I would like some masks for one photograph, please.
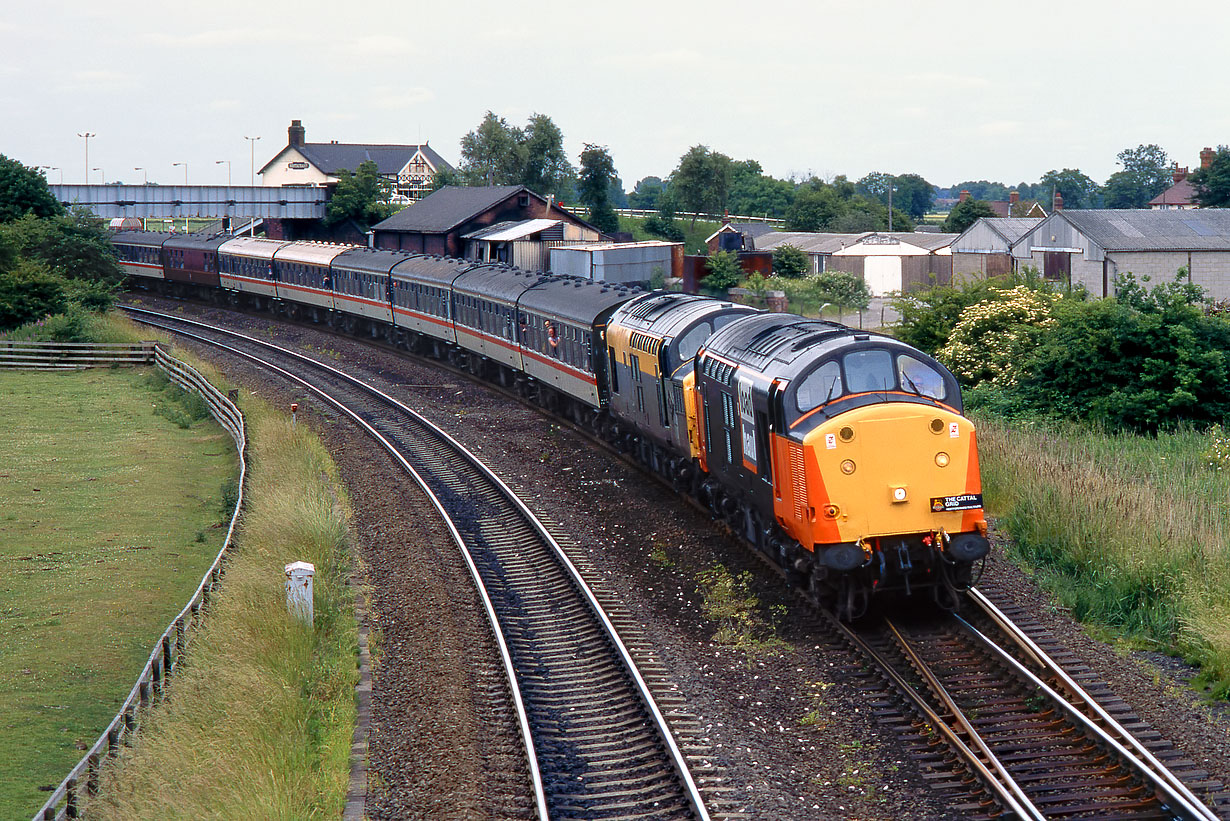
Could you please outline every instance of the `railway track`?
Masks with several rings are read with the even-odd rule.
[[[539,819],[596,818],[708,819],[709,815],[687,763],[645,681],[608,616],[569,558],[533,514],[497,477],[443,431],[391,397],[331,367],[269,343],[177,317],[129,307],[130,314],[138,320],[228,351],[300,384],[368,430],[422,486],[447,521],[477,583],[502,652],[524,744]]]
[[[831,619],[847,640],[870,661],[922,719],[924,739],[932,732],[963,762],[956,767],[958,777],[939,787],[953,791],[955,807],[969,817],[1014,817],[1036,821],[1060,818],[1132,819],[1177,819],[1206,821],[1230,817],[1230,804],[1221,787],[1142,724],[1121,701],[1105,706],[976,588],[967,595],[968,617],[952,614],[898,625],[889,616],[854,630]],[[930,752],[936,770],[952,767],[939,756]],[[1215,802],[1216,813],[1196,792]]]

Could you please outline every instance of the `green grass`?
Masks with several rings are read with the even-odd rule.
[[[698,220],[693,227],[690,218],[676,218],[675,222],[684,233],[685,253],[692,254],[707,253],[705,240],[720,228],[720,223],[710,221]],[[643,226],[645,218],[619,216],[619,229],[633,234],[634,240],[639,241],[661,239],[645,232]]]
[[[238,546],[202,630],[194,639],[169,700],[153,714],[135,746],[105,778],[101,799],[89,808],[92,819],[129,819],[134,817],[247,819],[254,818],[335,819],[342,813],[348,784],[350,744],[354,726],[357,636],[349,578],[348,503],[336,469],[318,440],[303,426],[293,427],[287,418],[248,398],[242,405],[248,420],[253,458],[248,505]],[[285,603],[283,566],[298,559],[315,563],[315,630],[304,628],[288,616]]]
[[[215,423],[203,421],[147,370],[110,369],[67,373],[0,372],[0,415],[6,422],[0,445],[0,614],[5,628],[0,636],[0,817],[31,817],[46,797],[37,787],[57,784],[104,728],[134,683],[158,635],[186,603],[222,544],[222,485],[238,473],[233,442]],[[171,415],[183,416],[186,427],[170,421]]]
[[[979,418],[980,453],[985,493],[992,513],[1012,537],[1014,554],[1037,572],[1038,577],[1077,618],[1111,630],[1134,645],[1181,655],[1203,666],[1201,678],[1212,696],[1225,697],[1230,691],[1230,472],[1210,468],[1206,455],[1213,443],[1209,435],[1188,430],[1148,437],[1125,434],[1113,435],[1075,426],[1064,428],[1005,424]]]

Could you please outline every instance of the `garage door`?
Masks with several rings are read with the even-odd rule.
[[[902,281],[901,258],[896,256],[869,256],[864,258],[864,278],[872,295],[881,296],[890,291],[900,291],[902,287]]]

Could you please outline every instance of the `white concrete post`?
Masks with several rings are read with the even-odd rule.
[[[313,581],[315,569],[313,564],[301,561],[297,561],[285,566],[287,602],[289,612],[308,625],[314,624],[313,598]]]

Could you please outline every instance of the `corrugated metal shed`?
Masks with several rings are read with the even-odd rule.
[[[670,276],[672,271],[672,256],[675,248],[682,244],[662,241],[648,241],[636,243],[603,243],[550,248],[550,268],[553,273],[612,283],[643,282],[649,281],[657,268],[661,268],[664,275]]]
[[[1007,254],[1014,243],[1042,222],[1041,218],[984,218],[979,219],[954,240],[951,246],[953,253],[975,253],[979,254],[994,253]]]

